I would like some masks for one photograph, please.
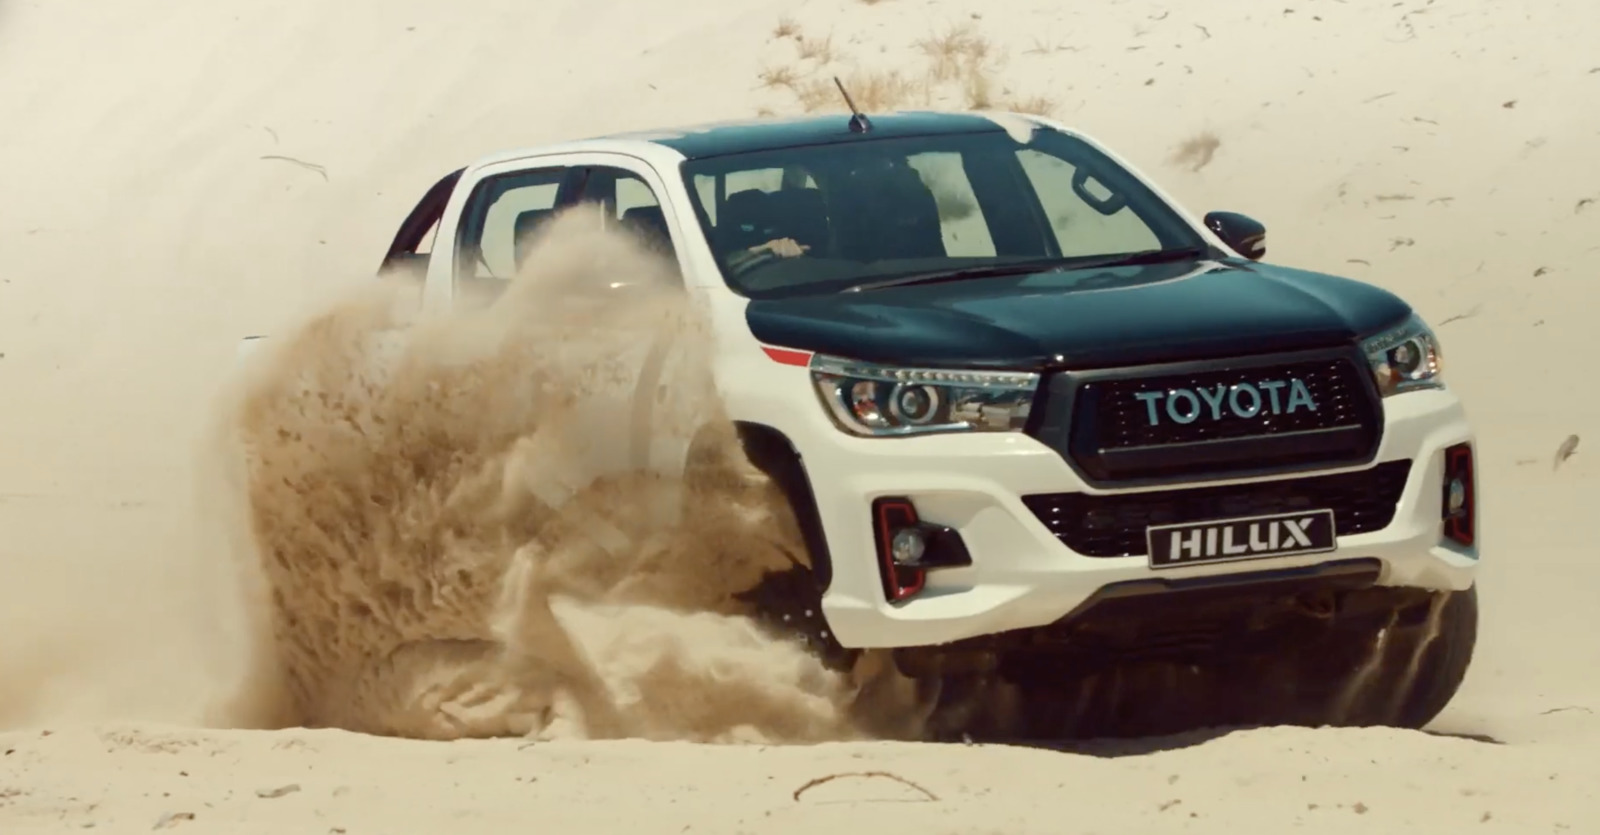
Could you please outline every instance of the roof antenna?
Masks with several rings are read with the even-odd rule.
[[[852,117],[849,123],[850,130],[855,133],[864,133],[870,130],[872,126],[866,115],[857,108],[842,82],[838,77],[834,76],[835,83],[851,111]]]

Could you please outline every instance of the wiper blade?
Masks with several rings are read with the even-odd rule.
[[[1071,264],[1069,269],[1088,269],[1108,267],[1143,265],[1201,258],[1209,254],[1206,247],[1185,247],[1172,249],[1154,249],[1114,255],[1092,257]]]
[[[962,268],[920,272],[889,277],[878,281],[850,286],[840,292],[855,292],[938,282],[1045,272],[1070,266],[1070,262],[1060,258],[1053,258]]]
[[[851,286],[840,292],[857,292],[895,287],[1022,274],[1122,266],[1132,266],[1201,258],[1209,253],[1205,247],[1186,247],[1171,249],[1157,249],[1103,256],[1040,259],[947,270],[929,271],[891,277],[879,281]]]

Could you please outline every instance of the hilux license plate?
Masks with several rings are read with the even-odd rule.
[[[1232,519],[1154,526],[1147,528],[1150,568],[1157,569],[1329,552],[1337,549],[1333,510],[1309,510],[1300,512]]]

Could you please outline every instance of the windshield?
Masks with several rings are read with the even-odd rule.
[[[1133,176],[1088,143],[1058,131],[1041,128],[1024,144],[1003,131],[855,141],[713,157],[684,162],[683,172],[700,224],[729,286],[747,297],[762,298],[838,292],[906,276],[1009,265],[1038,269],[1109,256],[1165,250],[1208,250],[1205,241],[1166,204]]]

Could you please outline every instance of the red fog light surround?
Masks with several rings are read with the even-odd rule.
[[[1446,538],[1464,547],[1471,547],[1475,541],[1476,500],[1474,459],[1471,445],[1463,443],[1446,448],[1444,456],[1443,490],[1441,512],[1443,523],[1443,533]]]
[[[909,500],[898,498],[881,498],[874,502],[873,509],[875,540],[886,599],[890,602],[898,602],[909,598],[921,591],[926,583],[925,569],[897,564],[894,557],[894,538],[900,531],[919,529],[920,521],[913,505]]]

